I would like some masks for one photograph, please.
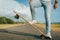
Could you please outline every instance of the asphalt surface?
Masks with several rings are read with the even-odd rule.
[[[50,40],[48,39],[41,39],[40,37],[41,33],[38,33],[40,32],[36,30],[31,26],[27,25],[23,25],[21,26],[17,26],[4,29],[0,29],[0,40]],[[57,32],[52,30],[51,32],[53,39],[51,40],[60,40],[60,32]],[[45,33],[45,29],[44,29],[40,27],[41,28],[37,28],[39,29],[44,33]]]

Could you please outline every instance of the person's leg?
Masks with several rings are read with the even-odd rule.
[[[50,30],[51,32],[51,22],[50,18],[51,8],[51,2],[43,2],[43,5],[45,6],[43,6],[45,14],[45,18],[46,24],[46,36],[52,38],[51,35]]]
[[[31,24],[36,23],[36,16],[35,7],[30,3],[29,2],[31,14],[32,18],[32,20]]]

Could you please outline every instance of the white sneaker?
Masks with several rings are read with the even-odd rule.
[[[46,34],[46,37],[50,37],[48,38],[52,39],[52,37],[50,33],[50,32]]]
[[[28,23],[32,24],[36,23],[36,20],[33,20]]]

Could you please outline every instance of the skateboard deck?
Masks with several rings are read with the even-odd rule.
[[[22,16],[20,15],[18,16],[21,18],[31,26],[36,30],[39,31],[40,34],[43,34],[39,37],[42,39],[49,39],[49,38],[45,36],[45,35],[42,31],[38,29],[39,28],[35,26],[37,25],[33,25],[28,22],[29,21]],[[14,13],[18,14],[15,10]]]

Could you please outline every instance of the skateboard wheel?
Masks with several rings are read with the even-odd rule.
[[[43,34],[39,37],[41,37],[41,39],[45,39],[45,36]]]

